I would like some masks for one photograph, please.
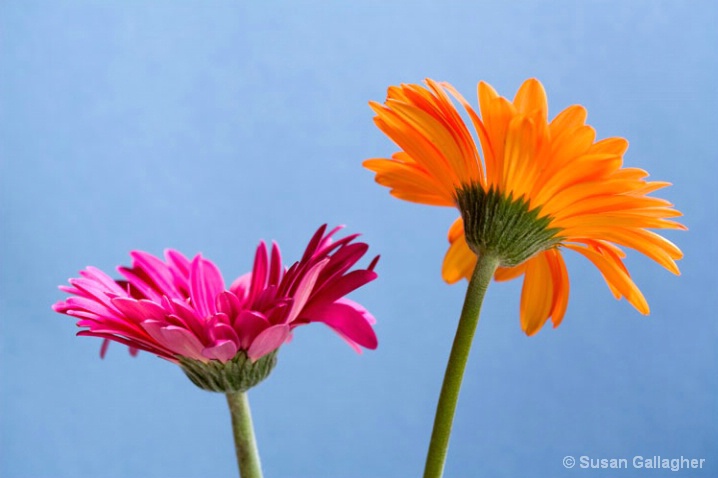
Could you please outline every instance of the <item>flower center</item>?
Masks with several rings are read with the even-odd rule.
[[[486,191],[478,184],[470,184],[456,190],[456,202],[464,222],[466,240],[472,251],[479,255],[493,255],[499,258],[501,267],[515,267],[539,252],[551,248],[563,239],[559,236],[560,228],[550,228],[551,216],[540,217],[540,208],[529,209],[529,202],[522,197],[514,200],[512,192],[507,197],[493,188]]]

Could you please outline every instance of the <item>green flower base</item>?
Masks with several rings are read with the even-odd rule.
[[[205,390],[224,393],[245,392],[265,379],[270,373],[276,364],[277,360],[277,350],[253,362],[249,358],[244,351],[240,351],[231,361],[225,363],[215,360],[204,362],[184,357],[178,357],[180,366],[190,380],[199,387]]]
[[[540,208],[529,209],[529,202],[522,198],[514,199],[511,193],[507,197],[492,188],[486,192],[479,184],[465,186],[456,192],[456,201],[464,222],[465,234],[468,245],[478,256],[491,255],[499,258],[501,267],[515,267],[539,252],[551,248],[563,239],[559,237],[560,229],[550,228],[551,216],[540,217]]]

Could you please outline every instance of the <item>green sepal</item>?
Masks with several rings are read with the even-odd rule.
[[[180,367],[194,384],[205,390],[224,393],[235,392],[245,392],[265,379],[270,373],[276,364],[277,360],[276,356],[278,351],[276,350],[253,362],[250,360],[245,351],[241,351],[229,361],[225,363],[215,360],[204,362],[184,357],[178,357]]]
[[[479,255],[489,254],[499,257],[501,266],[514,267],[524,262],[539,252],[551,248],[562,240],[559,228],[550,228],[551,216],[540,216],[540,207],[530,209],[528,201],[523,198],[514,199],[512,194],[505,196],[493,188],[486,191],[478,184],[464,186],[456,191],[456,201],[464,222],[466,240],[472,251]]]

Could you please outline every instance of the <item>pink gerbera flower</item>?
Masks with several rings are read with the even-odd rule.
[[[166,250],[164,261],[146,252],[132,251],[132,267],[118,267],[125,280],[114,280],[97,268],[88,267],[61,289],[73,296],[54,305],[53,310],[78,318],[77,326],[84,328],[78,335],[105,338],[101,351],[103,357],[110,340],[128,345],[132,353],[144,349],[172,362],[198,361],[206,365],[215,360],[223,365],[241,354],[253,362],[273,352],[290,339],[294,328],[313,322],[322,322],[331,328],[358,352],[377,347],[373,316],[360,305],[343,297],[378,276],[374,271],[378,256],[364,269],[349,271],[369,249],[367,244],[354,241],[359,234],[333,241],[332,237],[341,227],[326,232],[325,224],[312,237],[302,258],[287,269],[283,266],[278,245],[272,242],[271,252],[262,241],[257,248],[252,272],[240,276],[228,288],[217,266],[198,254],[191,261],[176,250]]]

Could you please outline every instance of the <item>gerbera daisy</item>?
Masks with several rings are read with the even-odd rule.
[[[270,252],[263,241],[257,247],[252,271],[240,277],[227,287],[218,268],[199,254],[191,260],[175,250],[166,250],[164,261],[143,251],[131,251],[132,267],[117,268],[124,279],[116,281],[97,268],[89,267],[80,272],[81,278],[70,279],[71,286],[59,287],[72,296],[54,305],[53,310],[79,318],[78,326],[84,328],[78,335],[105,338],[101,353],[103,357],[109,340],[129,345],[134,354],[138,348],[173,362],[228,363],[241,352],[254,362],[275,351],[288,340],[296,327],[313,322],[322,322],[331,328],[359,353],[362,347],[373,349],[378,343],[372,327],[375,319],[361,306],[343,296],[376,278],[374,270],[378,257],[365,269],[348,272],[368,250],[366,243],[353,242],[358,235],[352,235],[334,242],[332,237],[340,228],[327,232],[323,225],[311,239],[302,258],[287,269],[282,264],[279,247],[273,242]]]
[[[546,96],[540,81],[531,78],[522,84],[512,103],[483,81],[478,85],[480,116],[450,84],[426,80],[427,86],[408,84],[390,88],[384,105],[372,102],[377,126],[403,149],[388,158],[366,160],[363,165],[376,173],[376,182],[391,188],[391,194],[402,199],[425,204],[457,207],[462,214],[448,230],[449,247],[443,263],[442,277],[450,284],[471,276],[479,254],[493,254],[500,260],[495,280],[508,280],[524,275],[520,312],[522,329],[529,335],[535,334],[550,317],[556,328],[564,318],[569,294],[569,281],[561,249],[570,249],[588,258],[601,272],[615,298],[625,297],[640,313],[649,314],[648,303],[631,278],[622,260],[624,253],[618,246],[630,247],[650,257],[673,273],[679,274],[675,261],[683,256],[679,248],[648,228],[686,229],[670,219],[681,215],[668,201],[648,195],[670,183],[645,180],[647,173],[639,168],[622,168],[622,157],[629,145],[623,137],[595,141],[595,130],[586,124],[586,110],[580,105],[570,106],[549,122]],[[448,95],[453,95],[465,108],[479,137],[481,155],[471,134]]]
[[[480,116],[450,84],[426,80],[427,86],[408,84],[389,88],[385,104],[371,102],[377,126],[402,149],[391,157],[364,161],[364,166],[376,173],[376,182],[389,187],[395,197],[424,204],[457,207],[461,215],[448,230],[449,247],[443,263],[443,278],[450,283],[469,278],[469,285],[439,397],[424,478],[442,476],[459,391],[486,288],[491,280],[508,280],[524,275],[520,309],[521,325],[526,334],[534,335],[549,318],[557,327],[565,316],[570,286],[561,249],[571,249],[585,256],[598,268],[616,298],[624,297],[640,312],[647,315],[649,307],[624,266],[622,246],[637,250],[678,275],[675,260],[683,256],[676,246],[648,229],[686,229],[670,219],[681,215],[669,202],[648,195],[669,183],[647,181],[645,170],[622,167],[622,157],[628,146],[626,139],[612,138],[596,141],[594,129],[585,124],[586,112],[582,106],[570,106],[549,122],[546,94],[540,82],[532,78],[523,83],[512,102],[500,96],[485,82],[478,85]],[[480,142],[481,154],[472,134],[451,100],[451,95],[464,106]]]

